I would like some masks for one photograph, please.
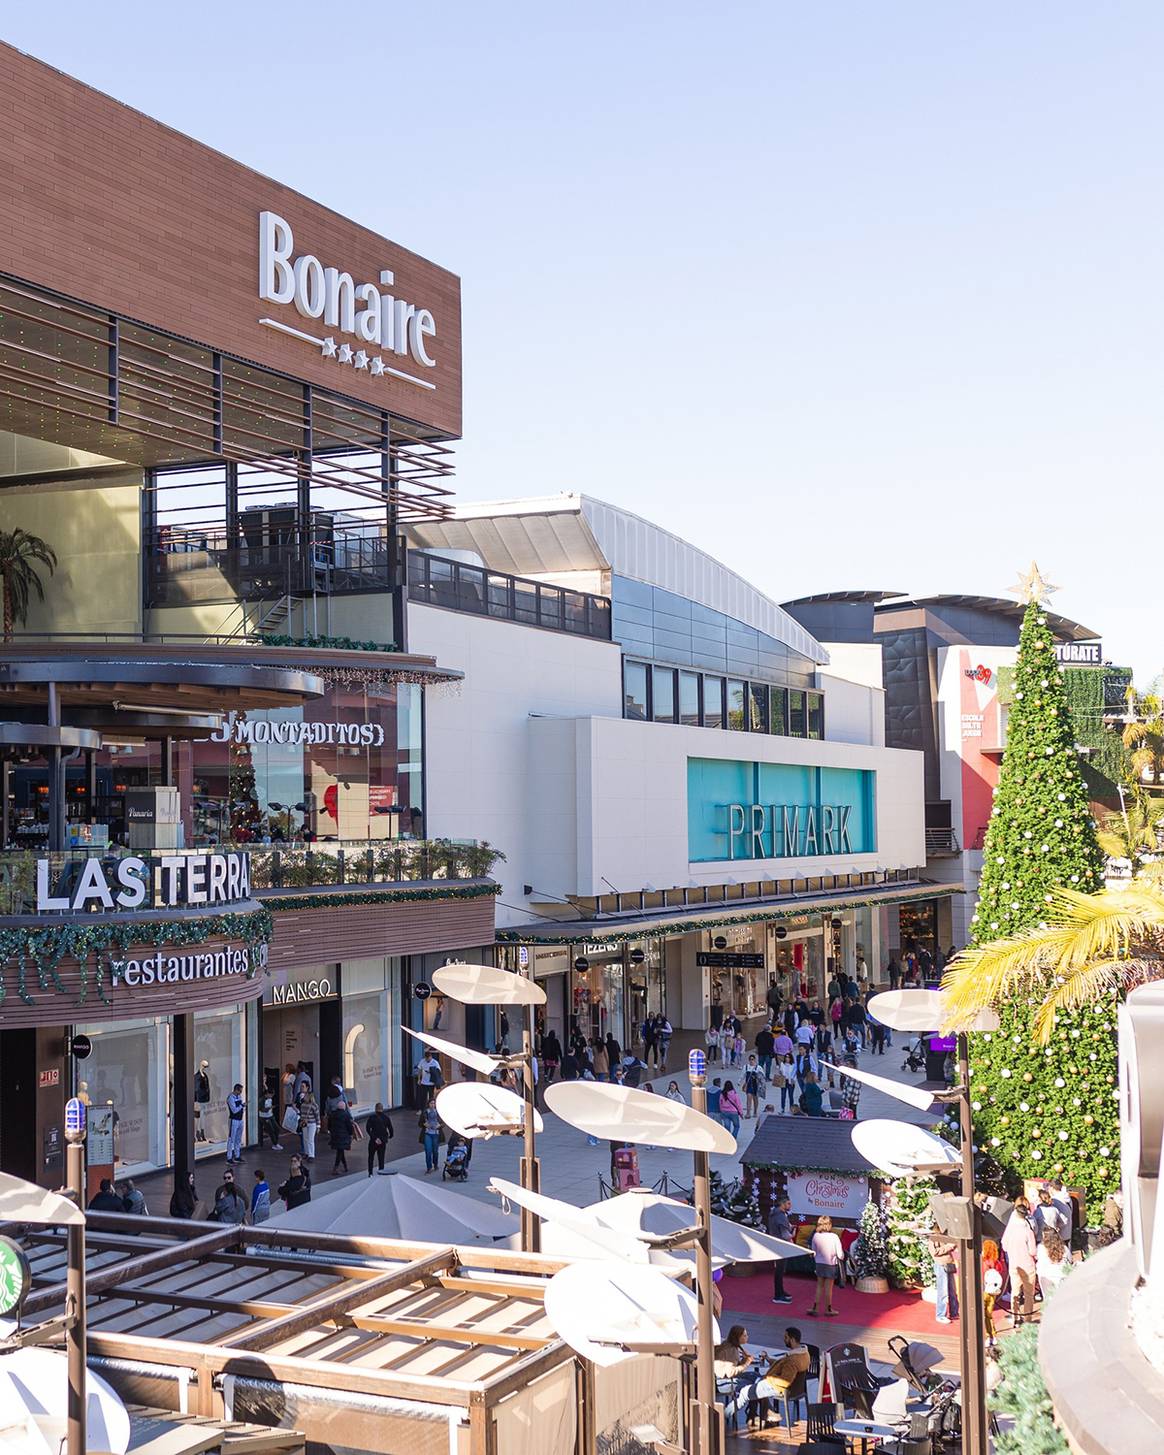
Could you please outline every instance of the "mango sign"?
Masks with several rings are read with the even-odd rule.
[[[792,1214],[807,1217],[829,1216],[835,1218],[858,1220],[868,1199],[868,1179],[863,1176],[850,1176],[825,1172],[806,1172],[788,1176],[787,1193],[792,1200]]]

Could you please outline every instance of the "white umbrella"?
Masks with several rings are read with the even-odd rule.
[[[695,1209],[685,1203],[642,1188],[630,1190],[616,1197],[593,1204],[581,1211],[593,1215],[606,1226],[635,1237],[665,1236],[694,1225]],[[711,1219],[713,1257],[720,1263],[781,1260],[804,1257],[806,1250],[796,1244],[743,1225],[731,1219],[713,1215]],[[676,1255],[687,1250],[675,1249]]]
[[[387,1174],[366,1179],[365,1186],[353,1194],[347,1189],[337,1195],[324,1195],[298,1207],[272,1216],[271,1222],[281,1228],[451,1244],[485,1242],[510,1236],[517,1231],[519,1220],[486,1203],[401,1174]]]
[[[42,1447],[55,1451],[63,1445],[66,1429],[66,1410],[68,1382],[68,1358],[63,1352],[34,1347],[21,1349],[0,1356],[0,1448],[21,1455],[38,1455]],[[130,1417],[121,1399],[106,1381],[88,1369],[86,1376],[87,1447],[92,1450],[125,1455],[130,1439]]]

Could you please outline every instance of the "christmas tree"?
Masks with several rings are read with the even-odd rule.
[[[906,1177],[895,1181],[890,1189],[887,1222],[888,1277],[895,1288],[916,1288],[933,1283],[933,1266],[928,1239],[934,1223],[929,1208],[929,1196],[936,1189],[933,1179]]]
[[[884,1278],[888,1276],[889,1255],[887,1235],[887,1219],[880,1206],[871,1197],[862,1212],[859,1222],[859,1235],[849,1251],[849,1262],[854,1278]]]
[[[1065,695],[1042,600],[1048,589],[1034,566],[1023,582],[1028,602],[1021,629],[1004,757],[985,840],[978,904],[972,920],[972,941],[980,945],[1039,926],[1057,886],[1091,893],[1102,886],[1103,857],[1097,843]],[[1115,1190],[1119,1180],[1114,1009],[1110,1001],[1072,1017],[1060,1017],[1048,1047],[1035,1046],[1031,1029],[1035,997],[999,1007],[1001,1030],[973,1038],[971,1069],[976,1141],[1015,1177],[1060,1175],[1069,1186],[1081,1185],[1096,1200]]]

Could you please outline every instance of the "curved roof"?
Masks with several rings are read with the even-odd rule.
[[[586,495],[567,493],[523,500],[459,504],[452,519],[411,522],[408,535],[424,549],[473,551],[488,568],[533,578],[576,572],[608,572],[660,588],[718,612],[767,634],[803,656],[822,664],[828,661],[827,651],[780,606],[720,561],[666,529],[631,512]]]
[[[946,607],[980,611],[1003,617],[1020,624],[1025,611],[1025,604],[1010,598],[954,593],[942,593],[918,597],[892,591],[872,590],[841,590],[804,596],[784,603],[785,607],[828,603],[873,604],[875,612],[905,609],[939,609]],[[1046,608],[1045,613],[1053,635],[1064,641],[1088,641],[1100,639],[1100,633]]]

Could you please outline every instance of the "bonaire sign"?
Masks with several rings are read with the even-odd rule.
[[[390,269],[379,270],[378,281],[359,281],[353,274],[305,252],[296,257],[292,224],[271,210],[259,214],[259,298],[268,304],[292,305],[301,318],[336,333],[315,333],[268,316],[258,319],[262,325],[314,344],[323,357],[374,377],[387,375],[428,391],[437,386],[424,372],[436,369],[437,361],[430,351],[438,334],[435,313],[394,294],[395,275]]]
[[[791,1198],[793,1214],[809,1217],[825,1216],[854,1220],[860,1217],[868,1197],[868,1180],[864,1177],[825,1172],[803,1172],[788,1176],[786,1184],[787,1195]]]

